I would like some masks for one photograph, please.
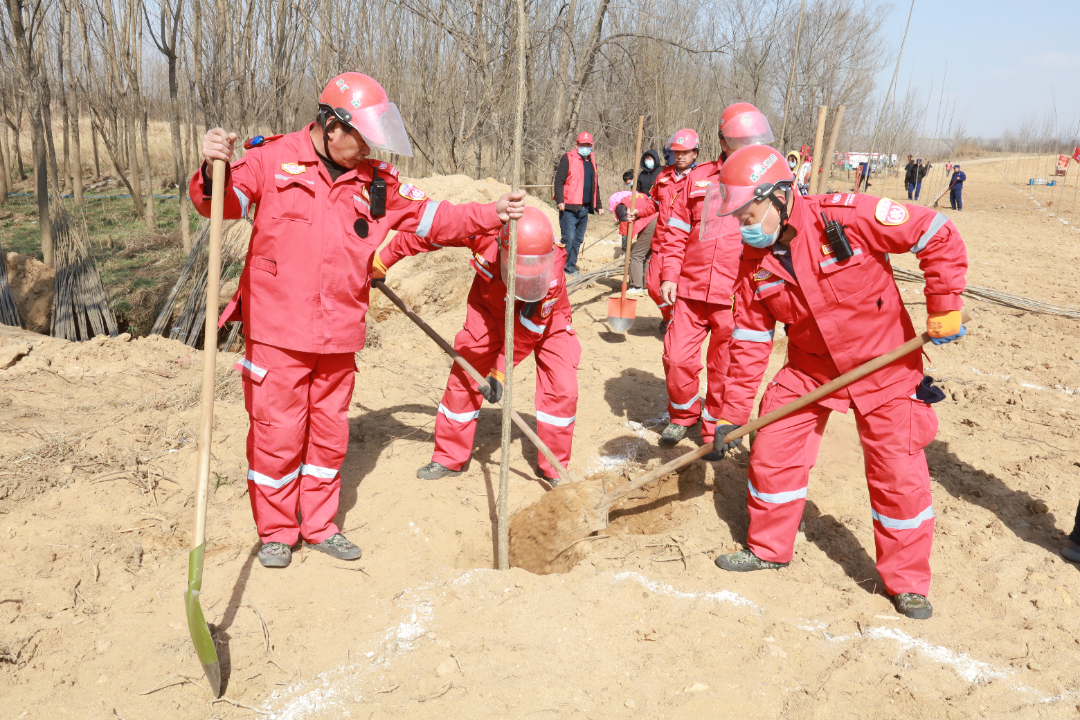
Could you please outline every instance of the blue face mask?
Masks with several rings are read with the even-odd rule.
[[[592,152],[592,147],[578,147],[577,149],[579,154],[583,157],[589,157]]]
[[[740,226],[740,231],[743,243],[755,248],[762,249],[772,246],[778,239],[780,231],[779,225],[776,231],[770,234],[765,233],[762,228],[763,217],[762,222],[753,225],[745,226]],[[767,212],[765,217],[769,216]]]
[[[650,170],[654,168],[655,164],[652,158],[647,158],[644,162],[644,164],[645,168]]]

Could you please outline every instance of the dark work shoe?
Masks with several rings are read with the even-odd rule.
[[[901,593],[891,597],[898,612],[912,619],[929,619],[932,615],[932,607],[928,599],[924,596],[912,593]]]
[[[665,335],[671,321],[666,320],[662,320],[659,325],[658,331],[661,336]]]
[[[686,435],[688,430],[687,426],[680,425],[675,423],[669,423],[664,429],[661,434],[661,441],[667,444],[675,444],[681,441]]]
[[[754,555],[750,550],[746,549],[732,553],[721,555],[716,558],[715,563],[718,567],[724,570],[738,572],[747,572],[766,569],[779,569],[785,567],[790,563],[780,563],[763,560]]]
[[[439,479],[445,477],[455,477],[461,475],[463,471],[459,471],[452,470],[436,462],[432,461],[419,469],[416,474],[417,478],[429,480]]]
[[[545,474],[540,468],[536,468],[535,473],[537,477],[545,481],[553,488],[558,485],[560,481],[560,477],[550,477]]]
[[[1061,550],[1061,555],[1070,562],[1076,563],[1080,563],[1080,545],[1074,542],[1071,539],[1066,541],[1065,545]]]
[[[258,553],[258,559],[263,567],[272,568],[286,568],[291,562],[291,548],[286,544],[279,542],[266,542],[262,547]]]
[[[337,559],[344,560],[355,560],[360,558],[362,554],[362,550],[340,533],[336,533],[320,543],[315,544],[304,542],[307,547],[327,554]]]

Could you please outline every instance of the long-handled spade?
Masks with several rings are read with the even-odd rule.
[[[608,299],[608,315],[607,322],[612,331],[624,335],[631,327],[636,316],[636,300],[627,299],[628,276],[632,237],[633,222],[631,221],[627,241],[627,246],[624,253],[624,271],[620,297]],[[643,116],[639,116],[639,125],[637,135],[633,182],[630,199],[629,212],[633,214],[637,190],[637,184],[640,162],[639,162],[643,128]]]
[[[640,488],[699,459],[713,450],[713,444],[703,445],[607,493],[599,480],[561,486],[546,494],[537,502],[517,512],[510,522],[510,559],[512,565],[542,574],[567,570],[568,560],[562,555],[576,542],[608,526],[610,508]],[[730,442],[749,434],[831,394],[891,363],[918,350],[932,338],[925,333],[908,341],[894,350],[869,361],[787,404],[727,434],[723,441]],[[969,316],[965,311],[962,322],[968,322]]]
[[[416,313],[381,279],[376,279],[371,284],[376,287],[394,304],[421,329],[475,381],[481,385],[487,384],[487,380],[444,339]],[[516,411],[512,409],[511,416],[513,421],[558,472],[562,481],[569,483],[579,480],[569,472]]]
[[[205,529],[213,427],[216,374],[217,334],[217,313],[219,302],[224,195],[226,166],[223,160],[214,160],[213,165],[205,328],[201,405],[201,413],[195,506],[195,523],[189,560],[188,579],[185,594],[186,614],[190,635],[215,699],[221,695],[221,670],[213,640],[199,601],[201,589],[205,550]]]

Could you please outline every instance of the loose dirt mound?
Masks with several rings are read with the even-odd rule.
[[[595,479],[562,485],[547,493],[537,502],[514,514],[510,522],[510,540],[509,557],[511,566],[521,568],[537,574],[548,574],[570,571],[589,551],[589,543],[583,539],[598,522],[596,508],[604,494],[601,482]]]
[[[12,252],[8,252],[7,257],[9,284],[24,327],[31,331],[45,334],[49,333],[54,290],[54,272],[34,257]]]

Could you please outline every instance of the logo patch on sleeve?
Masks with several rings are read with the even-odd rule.
[[[306,172],[306,167],[297,163],[282,163],[281,167],[283,171],[293,175],[298,175]]]
[[[882,224],[888,226],[897,226],[906,222],[909,218],[909,214],[906,207],[887,198],[882,198],[877,204],[875,212],[875,218]]]
[[[541,307],[540,314],[541,318],[546,318],[551,314],[553,307],[557,300],[557,298],[552,298],[551,300],[545,301]]]
[[[835,193],[832,195],[827,197],[823,200],[823,204],[838,206],[853,207],[856,203],[858,195],[853,193]]]
[[[399,194],[404,198],[415,201],[420,201],[425,199],[426,197],[425,193],[417,187],[409,183],[403,183],[399,189]]]

